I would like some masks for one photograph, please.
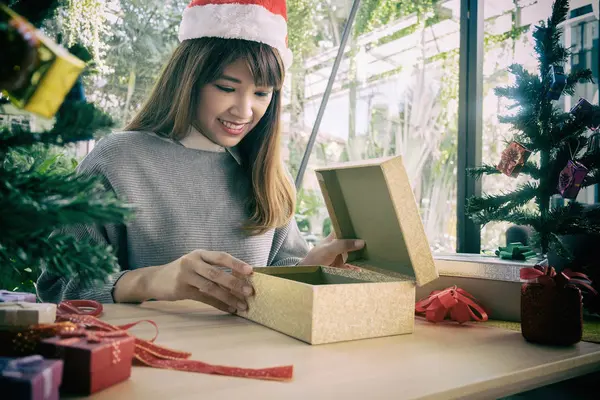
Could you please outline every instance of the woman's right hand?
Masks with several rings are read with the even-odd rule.
[[[246,299],[254,293],[253,288],[243,278],[252,274],[252,267],[227,253],[201,250],[195,250],[166,265],[136,269],[127,273],[117,282],[114,293],[115,301],[128,301],[127,287],[143,288],[143,300],[151,299],[171,301],[189,299],[200,301],[226,312],[232,313],[248,309]],[[221,269],[228,268],[241,278],[239,278]]]

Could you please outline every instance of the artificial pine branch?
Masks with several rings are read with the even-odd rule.
[[[13,289],[15,282],[25,282],[29,279],[35,281],[41,272],[41,268],[45,267],[48,272],[56,276],[75,277],[84,285],[91,285],[98,284],[106,279],[110,274],[114,273],[118,264],[112,248],[87,241],[79,241],[68,235],[59,234],[50,236],[40,236],[31,238],[25,242],[12,243],[8,246],[0,246],[0,263],[12,272],[8,275],[0,274],[0,287]]]
[[[59,0],[0,0],[0,2],[6,4],[14,11],[26,19],[37,28],[39,28],[45,20],[53,15],[56,10],[60,5],[61,1]]]
[[[565,93],[571,96],[575,94],[575,88],[577,84],[582,83],[588,83],[586,82],[594,83],[592,71],[588,69],[583,70],[576,70],[571,72],[567,78],[567,83],[563,91]]]
[[[17,128],[10,132],[6,129],[0,133],[0,155],[5,154],[8,148],[23,147],[27,147],[41,143],[51,145],[57,145],[61,146],[79,141],[94,139],[95,135],[103,133],[111,128],[114,124],[111,118],[105,113],[97,109],[94,104],[85,102],[65,103],[57,115],[57,121],[50,131],[41,133],[35,132],[31,132],[22,128]]]
[[[469,168],[468,171],[469,174],[477,179],[479,179],[484,175],[488,175],[499,174],[501,173],[497,168],[495,165],[487,164],[483,164],[482,166],[474,168]]]
[[[119,222],[128,211],[111,192],[106,192],[104,186],[95,178],[87,177],[71,174],[66,176],[9,170],[1,171],[0,192],[4,195],[0,196],[0,209],[12,210],[10,213],[0,214],[0,223],[11,235],[8,241],[18,240],[31,235],[49,234],[53,230],[75,222],[85,224]]]

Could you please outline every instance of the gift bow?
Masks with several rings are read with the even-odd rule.
[[[566,284],[571,284],[584,289],[594,295],[598,294],[596,290],[591,286],[592,282],[585,274],[574,272],[568,269],[556,274],[556,271],[553,267],[544,265],[536,265],[532,267],[522,268],[520,271],[520,279],[530,282],[536,282],[545,285],[558,285],[563,288]]]
[[[486,321],[488,318],[487,314],[482,307],[475,302],[475,298],[469,293],[462,289],[453,286],[441,291],[433,291],[428,297],[417,302],[415,309],[417,314],[425,314],[427,320],[431,322],[441,322],[449,315],[451,320],[461,323],[469,321],[472,319],[476,321]]]
[[[6,377],[17,378],[22,378],[25,374],[29,374],[38,371],[44,360],[42,356],[36,355],[19,358],[10,361],[2,372],[2,375]],[[53,386],[53,373],[52,368],[46,368],[42,371],[44,399],[47,399],[51,397]]]
[[[95,331],[112,332],[122,332],[135,338],[134,358],[140,363],[150,367],[200,373],[267,380],[288,381],[292,379],[293,373],[293,366],[284,366],[271,368],[257,369],[240,368],[208,364],[195,360],[189,360],[191,353],[174,350],[153,343],[158,334],[158,326],[151,320],[144,321],[153,324],[157,330],[154,338],[150,340],[140,339],[124,331],[143,321],[138,321],[130,324],[119,326],[114,326],[87,313],[77,313],[69,314],[64,312],[65,308],[59,305],[59,309],[64,310],[57,314],[57,320],[68,321],[83,327],[93,328],[96,335],[100,333]],[[71,303],[74,308],[79,306]],[[93,305],[93,301],[87,305]]]
[[[521,242],[511,243],[505,247],[499,247],[497,251],[494,253],[502,259],[515,260],[526,260],[536,256],[536,253],[528,246],[523,245]]]

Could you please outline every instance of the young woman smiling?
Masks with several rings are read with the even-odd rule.
[[[101,175],[107,189],[136,207],[135,218],[124,226],[79,226],[68,229],[77,238],[86,238],[115,247],[120,269],[101,287],[85,288],[76,277],[53,276],[44,271],[38,281],[38,294],[45,301],[58,302],[64,299],[93,299],[103,302],[141,302],[149,299],[164,300],[194,299],[228,312],[247,309],[246,298],[255,294],[244,278],[252,273],[252,265],[286,266],[291,265],[329,265],[343,267],[345,253],[363,248],[363,242],[329,238],[309,251],[294,221],[295,191],[280,156],[280,135],[281,92],[286,68],[291,64],[291,54],[287,46],[285,0],[195,0],[184,11],[180,32],[181,42],[168,62],[148,100],[122,133],[113,134],[100,141],[79,167],[79,173]]]

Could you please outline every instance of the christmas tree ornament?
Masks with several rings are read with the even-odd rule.
[[[589,170],[583,165],[576,161],[570,160],[561,172],[559,176],[558,190],[564,199],[575,199],[580,191],[583,182]]]
[[[7,61],[0,64],[0,90],[7,90],[9,91],[21,89],[27,84],[27,77],[34,70],[37,63],[37,49],[39,45],[39,41],[34,34],[34,29],[31,25],[26,23],[22,18],[13,18],[5,26],[5,30],[0,33],[0,48],[2,48]],[[0,16],[3,12],[2,5],[0,5]],[[4,21],[5,17],[0,17],[0,21]]]
[[[591,155],[596,157],[600,157],[600,131],[597,130],[592,133],[588,139],[587,146],[587,152]]]
[[[517,177],[531,154],[531,151],[527,150],[524,146],[514,141],[509,144],[509,145],[503,152],[501,156],[501,160],[497,167],[497,169],[506,175],[512,177]]]
[[[16,83],[6,85],[6,83],[0,88],[13,104],[18,107],[46,118],[52,118],[56,113],[85,67],[85,63],[74,56],[65,49],[55,43],[44,35],[23,18],[4,5],[0,3],[0,23],[5,23],[15,28],[22,37],[21,42],[25,42],[24,56],[14,62],[13,73]]]
[[[600,116],[598,113],[594,113],[594,106],[584,98],[580,98],[576,104],[571,108],[570,113],[574,116],[576,120],[582,121],[589,129],[596,130],[600,125]]]
[[[558,100],[567,84],[567,79],[561,66],[551,65],[548,74],[550,85],[547,95],[549,99],[554,100]]]

